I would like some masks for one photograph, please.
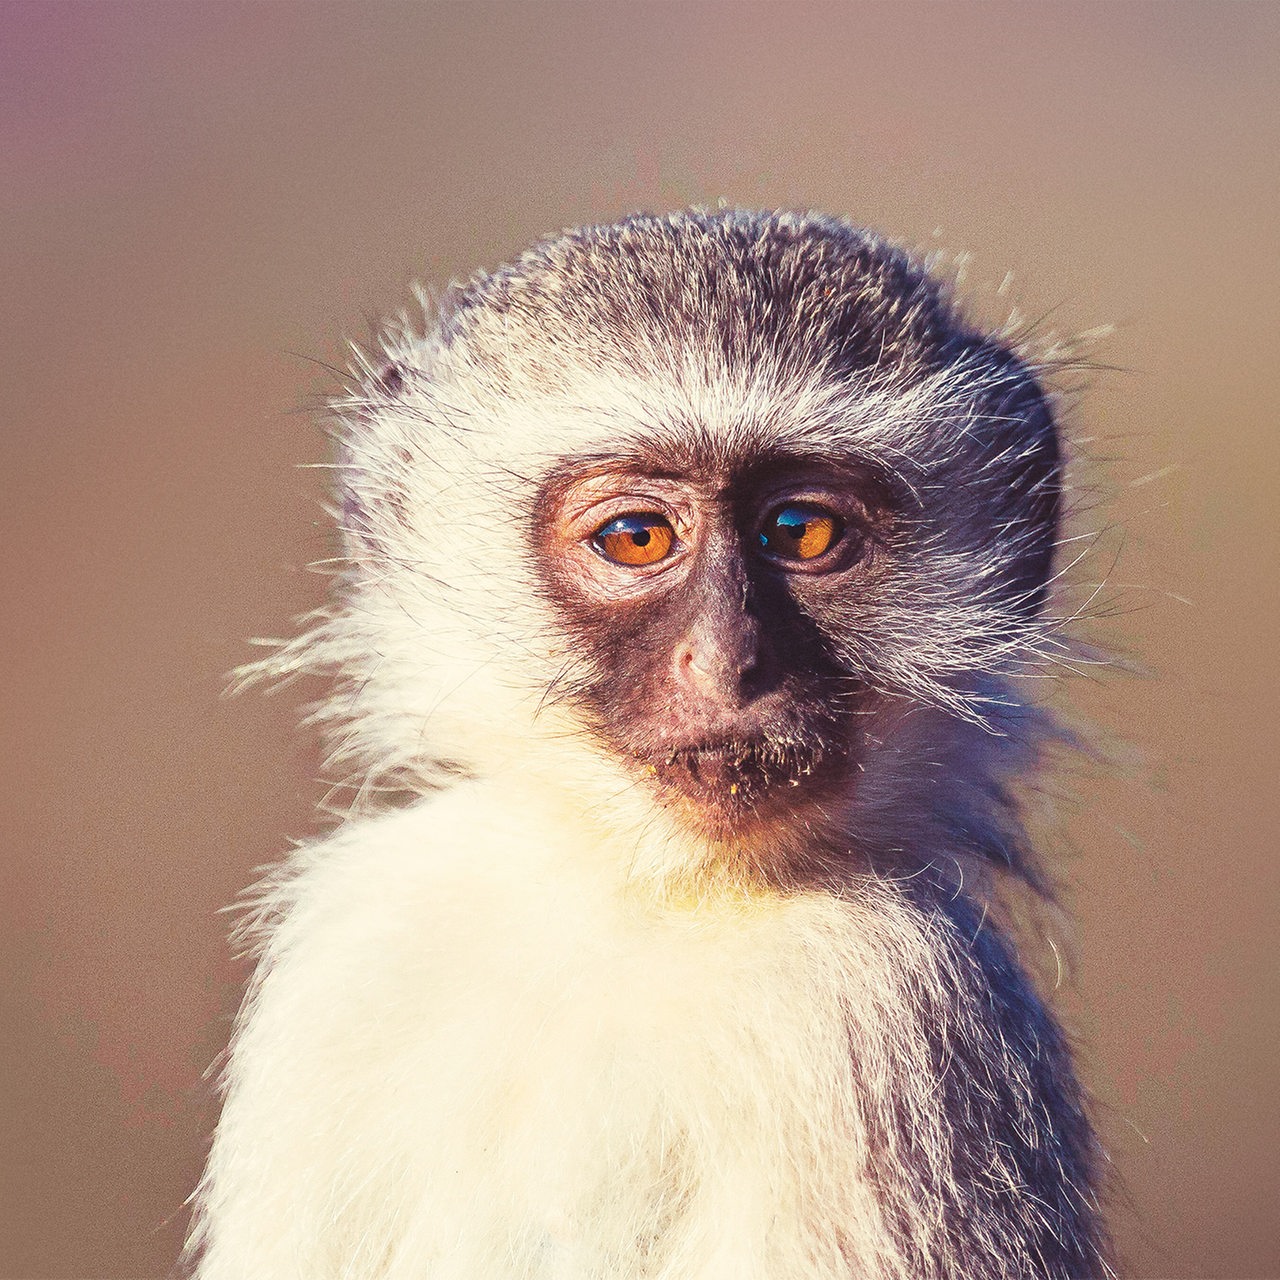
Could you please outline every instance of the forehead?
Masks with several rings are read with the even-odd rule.
[[[543,242],[498,271],[477,277],[448,295],[440,328],[443,342],[492,367],[495,362],[527,377],[534,370],[553,379],[559,366],[602,361],[643,376],[657,364],[713,363],[736,374],[761,362],[781,368],[820,365],[834,378],[891,366],[918,368],[933,363],[960,326],[948,300],[920,264],[879,238],[839,221],[800,214],[691,211],[663,218],[636,216],[607,227],[588,228]]]
[[[472,280],[446,303],[430,348],[429,419],[448,428],[469,463],[477,451],[499,472],[540,482],[570,466],[690,479],[703,486],[745,482],[786,466],[878,467],[893,476],[931,451],[935,419],[963,417],[983,384],[973,336],[922,267],[900,252],[843,224],[786,215],[679,216],[663,219],[639,218],[550,240],[495,273]]]

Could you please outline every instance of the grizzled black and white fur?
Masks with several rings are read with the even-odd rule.
[[[331,672],[335,757],[413,799],[383,813],[362,806],[329,837],[301,848],[260,887],[248,927],[261,955],[226,1061],[224,1108],[198,1198],[190,1251],[199,1280],[919,1280],[1108,1276],[1097,1190],[1097,1151],[1064,1039],[988,909],[999,881],[1035,883],[1010,785],[1035,764],[1046,727],[1026,691],[1061,639],[1046,610],[1063,485],[1053,412],[1030,361],[966,320],[921,264],[876,236],[826,216],[728,211],[633,217],[553,238],[449,293],[424,334],[395,329],[357,395],[342,403],[341,501],[346,561],[332,607],[267,662],[271,673]]]

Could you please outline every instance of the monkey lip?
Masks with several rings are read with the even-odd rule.
[[[820,741],[780,741],[761,737],[708,741],[670,750],[663,758],[649,766],[660,782],[707,811],[740,817],[759,806],[767,793],[781,786],[788,789],[801,786],[806,779],[818,772],[829,752]]]

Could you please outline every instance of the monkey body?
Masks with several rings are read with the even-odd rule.
[[[985,1016],[994,976],[1007,985],[1007,960],[997,951],[985,967],[969,953],[974,920],[957,921],[880,882],[847,893],[712,894],[700,901],[655,905],[602,874],[599,848],[566,848],[563,822],[538,830],[539,806],[513,806],[511,786],[469,783],[425,807],[351,828],[309,854],[270,900],[282,918],[270,944],[254,1016],[236,1049],[246,1074],[222,1121],[207,1210],[223,1224],[200,1275],[436,1277],[800,1277],[1091,1274],[1074,1238],[1085,1205],[1024,1199],[1080,1137],[1045,1126],[1045,1054],[1061,1053],[1028,991],[1017,991],[1006,1014],[1014,1034],[992,1035]],[[979,1103],[958,1130],[948,1105],[957,1090]]]
[[[826,218],[728,213],[634,219],[561,237],[461,291],[427,339],[404,335],[348,406],[341,497],[351,563],[337,604],[269,663],[273,673],[334,672],[338,751],[421,797],[402,811],[351,819],[327,840],[303,848],[262,886],[248,929],[262,956],[230,1049],[223,1114],[199,1195],[192,1244],[200,1280],[293,1277],[728,1280],[1074,1277],[1107,1275],[1091,1134],[1062,1037],[985,911],[992,870],[1027,874],[1009,780],[1032,763],[1042,722],[1015,684],[1052,642],[1041,617],[1056,530],[1059,461],[1052,419],[1029,371],[997,340],[968,329],[919,266],[873,237]]]

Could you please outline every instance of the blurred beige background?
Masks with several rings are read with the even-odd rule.
[[[322,598],[326,580],[304,568],[329,550],[320,471],[296,469],[328,457],[313,407],[335,382],[309,359],[344,363],[343,340],[409,301],[412,279],[442,284],[563,225],[714,200],[845,212],[916,247],[971,254],[966,277],[984,315],[1012,305],[1066,331],[1116,324],[1096,358],[1125,372],[1097,372],[1068,425],[1098,462],[1079,473],[1102,494],[1108,591],[1119,612],[1094,632],[1150,674],[1076,681],[1073,701],[1126,762],[1079,770],[1066,780],[1058,834],[1078,918],[1074,1014],[1119,1178],[1115,1222],[1130,1276],[1280,1276],[1275,682],[1277,589],[1280,8],[1274,5],[959,6],[645,5],[12,4],[0,6],[0,418],[4,907],[2,1276],[158,1277],[172,1267],[214,1109],[202,1073],[223,1043],[243,971],[229,958],[221,907],[314,822],[319,754],[294,725],[307,690],[223,700],[224,673]]]

